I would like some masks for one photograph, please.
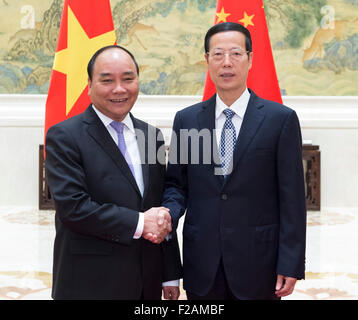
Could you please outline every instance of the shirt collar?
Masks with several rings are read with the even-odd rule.
[[[240,97],[229,107],[222,101],[218,94],[216,96],[216,108],[215,115],[217,120],[226,108],[229,108],[234,111],[236,115],[238,115],[242,120],[243,118],[247,108],[248,103],[250,98],[250,94],[247,88],[246,88]]]
[[[106,127],[108,127],[114,120],[105,115],[101,112],[92,104],[93,109],[96,113],[105,126]],[[135,133],[134,126],[131,118],[129,112],[121,122],[129,129],[134,133]]]

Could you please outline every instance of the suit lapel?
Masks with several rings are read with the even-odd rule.
[[[84,114],[84,122],[88,124],[88,128],[87,131],[89,134],[102,148],[111,158],[118,167],[129,182],[139,194],[141,197],[141,194],[139,190],[136,182],[124,157],[120,151],[118,147],[113,140],[105,127],[90,105],[86,110]]]
[[[264,120],[265,114],[263,107],[264,105],[261,99],[257,97],[255,93],[250,90],[251,96],[245,113],[240,131],[234,151],[233,160],[233,169],[234,171],[238,164],[261,125],[263,120]],[[226,179],[229,180],[230,176]]]
[[[215,132],[216,125],[215,116],[216,98],[216,94],[208,100],[203,102],[202,109],[197,115],[199,126],[199,130],[208,129],[210,133],[211,141],[211,145],[212,151],[211,153],[212,157],[211,161],[213,168],[214,175],[216,175],[219,181],[222,183],[225,181],[221,173],[221,162]],[[202,150],[199,151],[202,152]]]

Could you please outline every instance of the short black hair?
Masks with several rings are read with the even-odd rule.
[[[132,59],[134,63],[136,68],[137,74],[139,77],[139,68],[137,63],[133,55],[130,51],[125,48],[118,45],[111,45],[103,47],[96,51],[90,60],[87,67],[87,71],[89,79],[92,80],[93,70],[95,62],[98,56],[103,52],[110,49],[116,48],[124,51],[129,54],[129,55]]]
[[[210,48],[210,40],[213,35],[220,32],[233,31],[237,31],[243,33],[245,36],[245,42],[246,50],[250,52],[252,52],[252,42],[251,35],[248,29],[246,28],[242,25],[238,23],[232,22],[224,22],[215,25],[210,28],[206,34],[204,43],[205,53],[208,53]]]

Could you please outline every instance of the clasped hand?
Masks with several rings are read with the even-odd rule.
[[[146,239],[156,244],[160,243],[164,240],[168,233],[170,233],[172,229],[171,224],[171,217],[169,213],[169,209],[164,207],[154,207],[144,212],[144,224],[142,236]]]

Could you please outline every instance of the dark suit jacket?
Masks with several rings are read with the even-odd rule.
[[[140,146],[141,157],[147,161],[142,166],[145,189],[143,199],[124,157],[91,106],[83,113],[69,119],[50,128],[46,137],[46,166],[48,181],[56,206],[56,237],[54,246],[53,279],[52,297],[56,299],[154,299],[161,299],[161,282],[181,278],[179,251],[175,234],[173,240],[156,245],[142,238],[134,241],[133,236],[136,229],[140,211],[144,211],[154,206],[160,206],[164,182],[165,166],[157,161],[148,165],[148,135],[152,134],[162,136],[159,130],[131,116],[135,129],[140,129],[145,135],[145,149]],[[164,160],[163,140],[155,142],[153,147]]]
[[[193,163],[193,139],[189,137],[187,145],[180,136],[181,129],[213,130],[215,126],[215,117],[216,95],[206,101],[184,109],[177,113],[174,121],[173,130],[179,141],[172,140],[163,205],[170,208],[173,221],[175,225],[187,209],[183,230],[183,239],[184,289],[198,295],[205,295],[212,286],[220,260],[222,259],[229,285],[234,294],[241,299],[268,299],[274,297],[276,275],[280,274],[298,278],[304,278],[306,217],[300,126],[295,112],[287,107],[274,102],[261,99],[250,90],[251,95],[234,151],[232,174],[224,181],[223,175],[215,175],[214,170],[220,171],[218,160],[218,150],[215,135],[211,135],[212,153],[209,145],[203,148],[203,139],[200,140],[199,153],[199,164]],[[189,158],[188,164],[175,164],[174,151],[183,159]],[[210,150],[211,162],[206,165],[202,150]]]

